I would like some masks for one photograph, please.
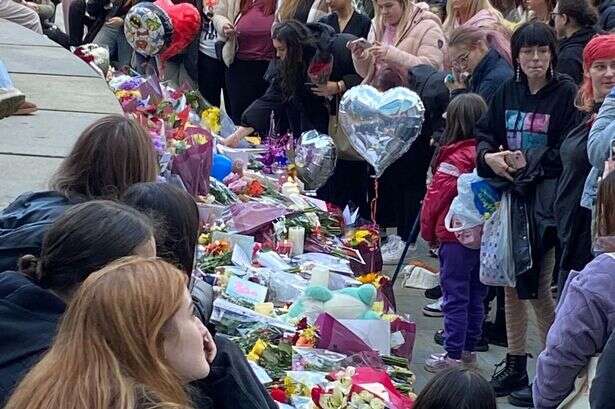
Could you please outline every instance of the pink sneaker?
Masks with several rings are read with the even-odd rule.
[[[450,368],[457,367],[463,365],[462,361],[454,359],[449,358],[447,353],[442,353],[440,354],[434,354],[429,357],[426,361],[424,367],[426,371],[433,373],[437,373]]]

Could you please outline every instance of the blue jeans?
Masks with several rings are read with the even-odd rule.
[[[10,89],[14,88],[14,86],[7,69],[1,59],[0,60],[0,89]]]
[[[132,56],[133,50],[129,43],[128,43],[124,33],[123,26],[116,28],[104,25],[97,34],[93,42],[94,43],[100,46],[106,47],[109,51],[111,61],[116,61],[118,66],[122,67],[130,64]]]
[[[482,326],[485,315],[483,301],[487,294],[488,288],[479,281],[479,258],[480,250],[470,249],[458,243],[443,243],[439,250],[441,286],[444,298],[442,308],[444,315],[444,332],[445,340],[444,347],[450,358],[460,359],[462,351],[473,351],[476,344],[479,340],[482,332]]]

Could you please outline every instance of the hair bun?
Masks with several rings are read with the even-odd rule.
[[[18,267],[20,272],[32,278],[37,278],[37,269],[39,260],[36,256],[28,254],[21,257],[18,262]]]

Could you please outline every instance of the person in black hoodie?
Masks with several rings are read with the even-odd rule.
[[[583,80],[583,69],[582,56],[584,47],[596,33],[595,26],[598,20],[598,16],[594,7],[590,4],[588,0],[559,0],[555,8],[552,13],[556,34],[559,40],[558,57],[558,62],[555,70],[560,73],[570,75],[579,86]]]
[[[570,77],[554,72],[553,67],[557,64],[556,39],[552,29],[542,22],[529,22],[518,28],[511,38],[511,48],[516,77],[503,84],[494,95],[488,112],[477,125],[477,169],[479,176],[490,178],[492,183],[511,195],[511,224],[514,264],[517,281],[516,288],[505,287],[508,351],[503,369],[493,375],[491,382],[498,397],[528,387],[526,337],[528,321],[526,300],[530,300],[536,316],[540,336],[543,343],[554,318],[554,304],[550,289],[555,259],[555,247],[557,240],[553,210],[557,180],[562,170],[559,148],[564,137],[578,121],[574,104],[576,86]]]
[[[476,93],[482,96],[485,101],[489,102],[499,87],[513,76],[513,72],[510,61],[510,47],[506,50],[498,50],[498,42],[494,41],[494,35],[504,35],[493,30],[467,25],[462,25],[453,31],[449,40],[449,54],[453,69],[452,80],[446,82],[451,94],[451,99],[460,94],[466,92]],[[466,82],[460,77],[464,75],[470,75]]]

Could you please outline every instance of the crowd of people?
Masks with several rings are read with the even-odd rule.
[[[364,83],[383,92],[395,87],[410,87],[425,104],[425,119],[420,135],[407,152],[383,172],[376,191],[371,182],[372,168],[364,161],[341,150],[334,172],[316,195],[341,208],[352,202],[366,216],[372,201],[377,202],[377,224],[382,228],[396,228],[398,237],[409,241],[414,223],[419,222],[421,236],[440,261],[440,287],[426,291],[436,302],[423,308],[426,315],[444,317],[444,329],[433,336],[445,350],[426,359],[426,369],[437,374],[417,398],[415,408],[495,408],[495,397],[509,396],[510,403],[519,407],[557,408],[573,394],[580,374],[597,364],[590,397],[592,408],[612,408],[610,371],[615,364],[615,278],[615,171],[615,33],[615,2],[582,0],[529,0],[523,1],[453,0],[424,3],[401,0],[354,1],[350,0],[222,0],[194,3],[201,13],[202,31],[185,51],[170,60],[163,76],[180,75],[214,105],[222,105],[238,128],[222,142],[229,147],[240,146],[247,135],[271,133],[271,117],[275,118],[275,132],[297,136],[314,129],[323,134],[339,133],[338,110],[341,97],[351,88]],[[198,234],[198,211],[192,197],[173,186],[157,183],[157,159],[148,134],[139,124],[121,116],[106,116],[87,127],[52,179],[49,191],[22,194],[0,214],[0,403],[11,409],[73,407],[140,409],[154,407],[277,408],[252,371],[240,350],[226,338],[212,335],[206,323],[196,317],[188,289]],[[63,0],[64,32],[54,22],[56,2],[0,0],[0,16],[45,35],[67,48],[92,43],[107,47],[115,67],[131,66],[138,71],[143,60],[125,40],[124,19],[134,1]],[[467,245],[448,229],[446,217],[457,190],[459,176],[474,172],[509,197],[512,256],[516,287],[488,287],[480,281],[481,247]],[[476,373],[477,352],[489,349],[489,343],[508,347],[506,356],[488,383]],[[528,309],[533,310],[542,348],[533,382],[528,375]],[[313,84],[307,71],[314,55],[333,55],[332,75],[323,83]],[[20,92],[0,87],[0,117],[28,109]],[[401,254],[388,254],[392,237],[382,247],[385,259],[397,261]],[[495,320],[486,319],[493,307]]]

